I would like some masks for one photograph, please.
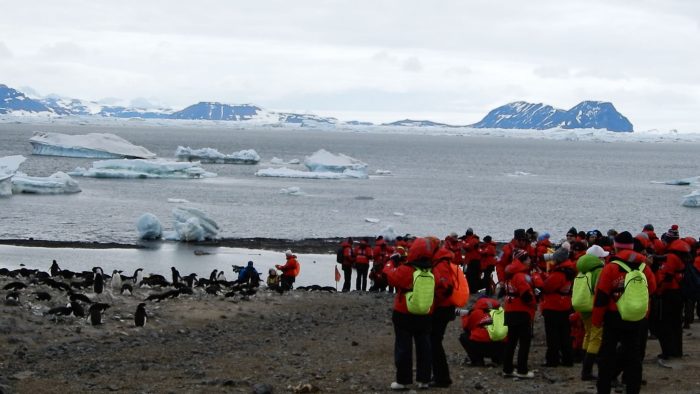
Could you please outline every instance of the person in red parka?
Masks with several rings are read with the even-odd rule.
[[[506,292],[505,301],[505,324],[508,328],[508,334],[503,363],[503,377],[534,378],[534,373],[528,369],[528,360],[532,334],[532,323],[535,315],[536,305],[535,295],[532,280],[529,274],[530,270],[530,257],[526,250],[518,249],[514,250],[511,263],[504,270]],[[516,346],[519,347],[517,359],[517,369],[514,373],[513,358]]]
[[[644,319],[635,322],[622,320],[616,304],[624,291],[626,271],[613,261],[621,261],[631,269],[640,270],[641,264],[645,264],[643,271],[646,278],[649,294],[653,294],[656,289],[656,281],[651,268],[646,265],[646,258],[643,254],[634,251],[634,239],[629,232],[623,231],[616,235],[614,239],[615,254],[610,259],[611,263],[606,264],[601,272],[596,286],[594,298],[594,306],[591,319],[593,326],[603,328],[602,341],[598,355],[599,361],[597,388],[598,393],[610,393],[612,380],[619,370],[623,370],[627,393],[636,393],[640,391],[642,376],[642,338],[646,338],[645,332],[647,325]],[[618,344],[620,345],[619,357],[617,350]]]
[[[670,241],[666,249],[666,254],[654,259],[654,263],[661,263],[656,273],[657,288],[656,293],[658,295],[662,313],[659,320],[657,335],[661,349],[661,353],[658,357],[662,359],[678,358],[683,356],[682,343],[682,317],[684,302],[680,287],[685,269],[685,261],[690,260],[690,246],[682,239],[666,237]]]
[[[467,353],[470,366],[485,366],[484,358],[489,357],[493,363],[499,365],[501,362],[503,351],[504,341],[492,341],[486,327],[493,323],[490,311],[500,307],[500,303],[495,299],[483,297],[477,300],[467,314],[461,317],[461,322],[463,331],[460,335],[459,340],[461,344]]]
[[[499,282],[503,282],[505,279],[505,268],[513,261],[512,259],[515,249],[520,249],[526,251],[531,257],[535,255],[534,248],[530,245],[528,237],[524,229],[516,229],[514,232],[514,238],[503,247],[501,258],[496,266],[496,270]]]
[[[569,253],[564,248],[560,248],[553,253],[554,264],[544,280],[542,288],[542,298],[541,308],[544,319],[547,350],[546,351],[546,362],[542,366],[555,367],[561,365],[569,367],[573,365],[572,345],[570,339],[570,332],[569,315],[572,307],[571,302],[572,282],[576,275],[576,266],[568,257]]]
[[[396,379],[389,387],[394,390],[406,390],[413,381],[413,343],[416,347],[416,379],[419,389],[429,388],[432,367],[430,342],[431,314],[423,315],[411,314],[408,310],[406,299],[406,293],[412,289],[415,267],[432,268],[432,259],[439,246],[439,239],[432,237],[416,238],[409,249],[406,263],[396,266],[391,262],[386,263],[384,270],[390,285],[396,288],[392,317],[395,335],[394,358],[396,369]]]
[[[479,250],[480,239],[478,235],[474,234],[473,229],[469,228],[466,231],[462,241],[465,253],[465,259],[467,266],[467,279],[470,290],[475,292],[481,289],[482,284],[481,277],[482,272],[480,259],[481,257]]]
[[[292,289],[295,279],[298,275],[300,271],[300,265],[295,256],[289,249],[285,252],[286,259],[286,263],[283,265],[274,265],[278,270],[282,271],[280,282],[280,286],[282,291],[287,291]]]
[[[487,295],[493,295],[495,283],[492,279],[492,275],[498,262],[497,255],[496,243],[492,241],[492,237],[488,235],[483,238],[483,242],[479,246],[480,260],[482,275],[482,283],[479,288],[481,289],[485,289]],[[472,291],[471,287],[469,291]]]
[[[355,260],[353,250],[353,238],[349,238],[341,243],[342,253],[342,257],[341,268],[344,274],[344,280],[342,288],[342,292],[349,292],[351,288],[352,274],[354,262]]]
[[[444,247],[441,247],[434,255],[432,259],[433,266],[432,271],[435,281],[434,307],[432,317],[432,326],[430,335],[432,356],[432,377],[430,382],[431,386],[444,388],[449,387],[452,383],[450,376],[448,364],[444,348],[442,343],[447,326],[449,322],[455,319],[455,307],[452,303],[451,298],[452,294],[455,289],[458,278],[455,277],[455,270],[452,268],[454,256],[452,252]]]
[[[356,291],[367,291],[367,280],[369,271],[370,263],[373,258],[373,254],[372,249],[369,245],[367,239],[362,239],[359,245],[354,248],[353,253],[355,259],[354,264],[356,271]]]
[[[654,231],[654,226],[651,224],[646,224],[643,228],[642,232],[646,234],[649,241],[650,241],[651,245],[650,245],[653,249],[653,254],[658,255],[662,255],[665,251],[665,247],[664,243],[660,240]]]

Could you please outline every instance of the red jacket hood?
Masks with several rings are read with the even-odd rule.
[[[524,264],[524,263],[519,260],[516,260],[511,263],[505,268],[506,277],[511,277],[515,274],[519,272],[523,272],[525,273],[529,272],[529,265]]]

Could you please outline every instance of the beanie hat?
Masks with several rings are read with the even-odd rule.
[[[562,262],[566,261],[569,256],[569,251],[565,248],[561,247],[555,251],[552,255],[552,258],[556,264],[562,263]]]
[[[253,264],[253,261],[248,261],[247,265],[249,266],[253,266],[254,262]]]
[[[576,228],[575,227],[571,227],[566,234],[568,236],[577,236],[578,232]]]
[[[489,243],[492,241],[492,237],[490,235],[486,235],[483,239],[484,242]]]
[[[467,228],[467,231],[466,229],[465,235],[473,235],[473,233],[474,233],[472,228],[470,227],[471,228]]]
[[[646,224],[645,226],[644,224],[643,231],[651,231],[653,232],[654,230],[654,226],[651,224]]]
[[[527,240],[528,238],[526,233],[524,229],[518,229],[514,230],[514,239],[519,240]]]
[[[293,255],[293,254],[291,250],[286,250],[285,253],[286,257],[287,255],[288,257]]]
[[[615,236],[614,241],[614,247],[618,249],[634,249],[634,239],[631,234],[627,231],[623,231]]]
[[[540,242],[550,238],[550,234],[547,232],[544,233],[538,236],[537,241]]]
[[[679,236],[678,225],[675,224],[671,226],[671,227],[666,233],[666,238],[670,239],[671,240],[679,239]]]
[[[593,245],[587,249],[586,254],[595,256],[596,257],[600,258],[604,258],[608,256],[609,252],[605,251],[601,246],[597,245]]]

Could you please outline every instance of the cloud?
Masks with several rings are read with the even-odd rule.
[[[403,61],[402,69],[406,71],[413,72],[420,72],[424,69],[423,68],[421,61],[416,57],[410,57]]]
[[[4,42],[0,41],[0,58],[4,58],[8,59],[13,57],[13,54]]]

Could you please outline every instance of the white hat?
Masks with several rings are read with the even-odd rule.
[[[293,254],[291,250],[286,250],[285,253],[286,256],[292,256]]]
[[[597,257],[600,258],[604,258],[608,256],[609,252],[605,251],[601,246],[597,245],[593,245],[587,249],[586,254],[592,255]]]

